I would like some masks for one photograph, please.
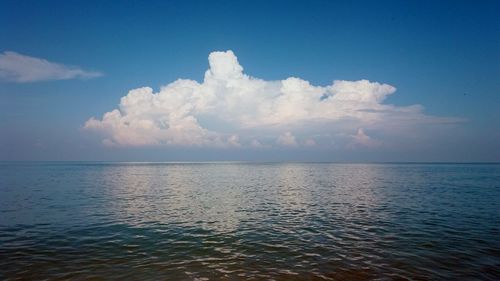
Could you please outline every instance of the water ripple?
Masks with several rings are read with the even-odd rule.
[[[374,280],[500,280],[500,165],[455,165],[267,164],[132,164],[74,163],[60,164],[43,163],[39,164],[1,164],[0,176],[0,280],[44,280],[90,279],[133,280]]]

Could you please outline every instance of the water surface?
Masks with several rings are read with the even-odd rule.
[[[500,280],[500,165],[460,164],[336,164],[314,163],[57,163],[0,163],[0,279],[54,279],[157,280],[366,280],[370,279],[461,280]]]

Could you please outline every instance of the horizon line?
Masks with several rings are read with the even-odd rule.
[[[285,160],[281,161],[243,160],[222,160],[200,161],[129,161],[107,160],[0,160],[0,163],[98,163],[107,164],[105,163],[114,164],[124,163],[133,164],[212,164],[220,163],[222,164],[237,163],[248,164],[257,163],[268,164],[289,163],[332,164],[500,164],[500,161],[305,161]]]

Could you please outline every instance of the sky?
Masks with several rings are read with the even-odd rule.
[[[496,1],[43,1],[2,1],[0,5],[0,161],[268,161],[409,162],[499,162],[500,157],[500,3]]]

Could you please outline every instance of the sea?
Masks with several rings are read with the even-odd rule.
[[[0,280],[500,280],[500,164],[406,163],[251,163],[229,162],[201,163],[41,162],[1,162],[0,167]]]

